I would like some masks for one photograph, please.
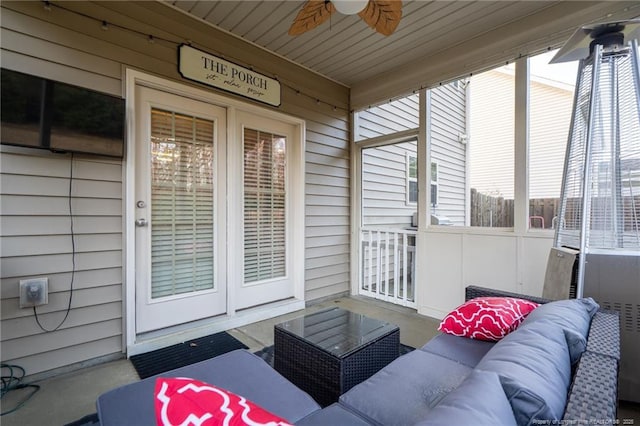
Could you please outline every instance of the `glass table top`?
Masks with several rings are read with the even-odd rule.
[[[392,324],[338,308],[331,308],[326,310],[296,318],[276,325],[275,327],[302,339],[311,344],[338,357],[343,357],[353,351],[398,329],[397,325]]]

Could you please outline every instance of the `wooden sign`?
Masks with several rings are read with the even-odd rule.
[[[191,47],[187,45],[180,45],[179,50],[179,71],[182,77],[202,83],[278,107],[281,103],[281,89],[278,81],[223,59]]]

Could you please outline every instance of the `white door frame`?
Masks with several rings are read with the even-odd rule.
[[[304,179],[294,179],[288,194],[296,199],[291,212],[293,235],[299,236],[291,242],[290,248],[291,264],[299,266],[292,271],[294,287],[294,298],[236,312],[234,285],[227,286],[227,314],[214,319],[204,320],[148,335],[143,339],[136,335],[135,324],[135,176],[135,166],[136,162],[134,144],[136,139],[135,90],[136,84],[218,105],[227,109],[227,138],[230,148],[237,139],[236,128],[236,111],[243,111],[264,117],[289,123],[297,127],[295,142],[298,147],[293,164],[296,168],[294,175],[305,176],[305,139],[306,129],[304,120],[289,116],[272,110],[222,96],[214,92],[158,77],[128,68],[125,71],[125,85],[127,130],[126,153],[123,162],[123,190],[125,194],[123,206],[123,224],[125,249],[123,253],[123,330],[124,346],[128,356],[209,334],[302,309],[305,307],[304,296],[305,286],[304,263]],[[227,229],[228,238],[231,230]]]

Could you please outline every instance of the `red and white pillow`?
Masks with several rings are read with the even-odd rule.
[[[438,330],[449,334],[490,341],[498,341],[512,331],[516,329],[528,314],[540,305],[523,299],[504,297],[480,297],[468,301],[451,312],[442,320]]]
[[[245,425],[262,426],[291,426],[288,422],[240,396],[215,386],[189,378],[157,378],[154,395],[156,419],[158,425],[168,426],[173,425],[194,425],[211,426],[215,425],[236,426]]]

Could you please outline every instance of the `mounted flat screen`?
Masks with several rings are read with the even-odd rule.
[[[122,98],[71,85],[3,69],[1,91],[2,107],[0,118],[2,123],[1,142],[6,144],[42,148],[57,152],[75,152],[120,157],[124,155],[124,138],[125,104]]]
[[[41,147],[41,136],[42,96],[45,80],[34,76],[1,69],[1,93],[0,97],[1,105],[0,117],[1,123],[1,143],[6,144],[35,147]]]

